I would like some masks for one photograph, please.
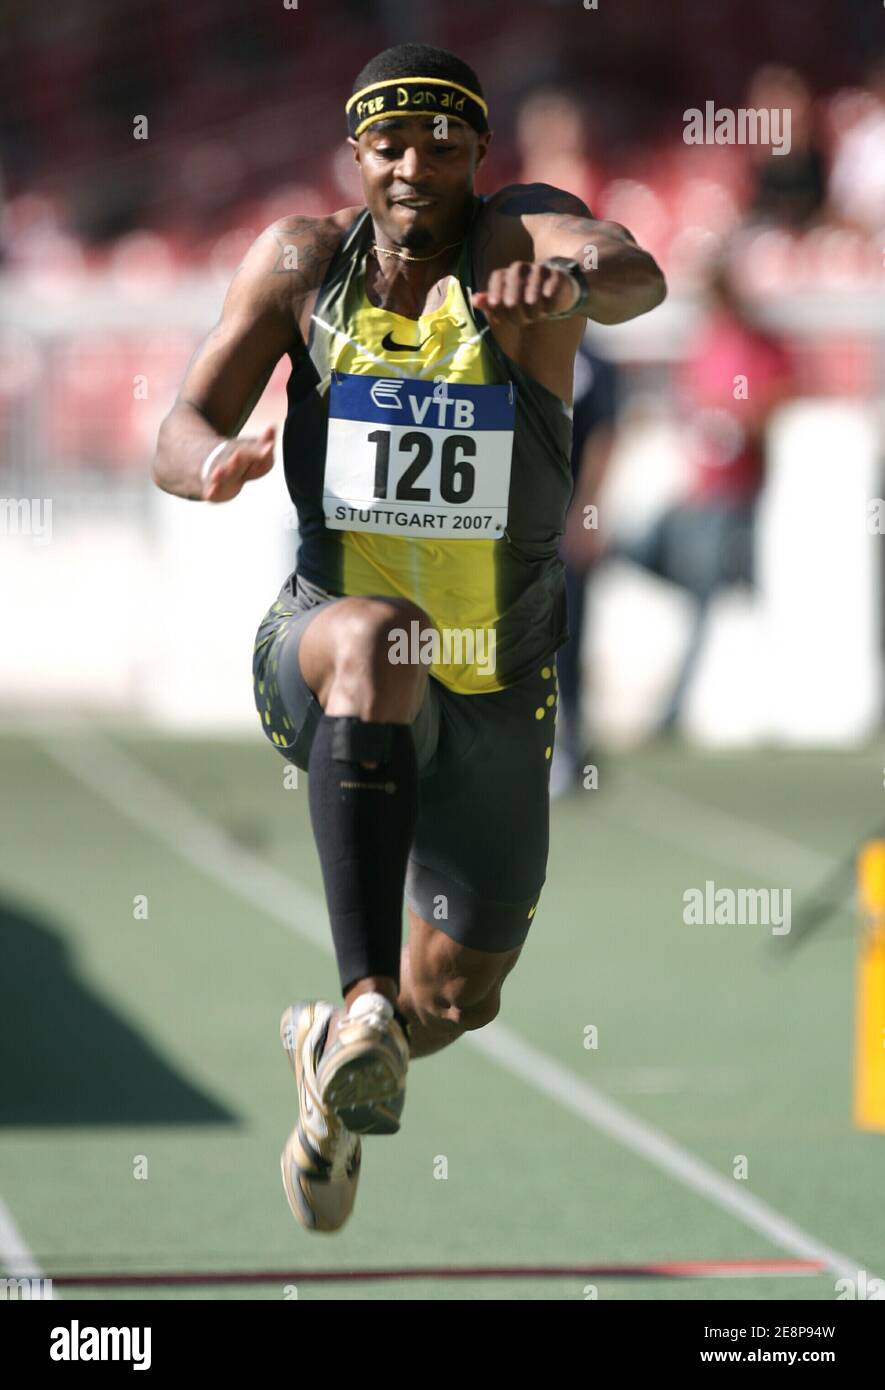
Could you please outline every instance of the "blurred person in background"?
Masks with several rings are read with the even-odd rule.
[[[753,163],[754,190],[750,215],[788,228],[799,229],[811,224],[823,214],[827,193],[826,164],[814,127],[811,93],[803,77],[792,68],[767,64],[756,72],[749,86],[747,105],[750,110],[790,112],[789,126],[782,127],[785,134],[789,130],[788,152],[776,154],[768,145],[750,145],[747,150]]]
[[[599,184],[599,175],[587,149],[588,116],[580,103],[573,95],[559,89],[543,87],[533,92],[520,106],[516,122],[516,141],[520,162],[519,182],[552,184],[576,195],[591,207]]]
[[[569,641],[556,653],[560,702],[550,784],[551,798],[561,795],[578,780],[583,761],[581,701],[581,654],[588,574],[597,556],[599,530],[584,527],[584,505],[594,505],[610,453],[612,423],[614,418],[614,369],[582,343],[575,361],[574,390],[574,433],[571,459],[574,490],[560,551],[566,570]],[[599,184],[599,174],[589,154],[587,138],[589,119],[586,109],[574,95],[557,87],[538,87],[519,107],[516,122],[516,141],[520,162],[520,180],[526,183],[552,183],[573,193],[591,206]]]
[[[831,204],[842,219],[862,230],[875,232],[885,228],[885,58],[879,57],[869,71],[867,82],[868,98],[857,121],[852,125],[844,136],[834,158],[829,190]]]
[[[757,502],[764,484],[766,434],[773,411],[791,394],[793,373],[790,358],[781,340],[755,323],[736,286],[726,258],[713,264],[707,287],[708,313],[678,373],[676,385],[687,429],[689,474],[688,493],[634,540],[615,540],[606,554],[627,559],[686,590],[695,599],[695,610],[688,642],[656,733],[669,734],[677,726],[703,644],[711,602],[722,589],[737,583],[753,583],[753,542]]]
[[[9,224],[8,209],[2,166],[0,166],[0,266],[6,261],[8,254]]]
[[[582,716],[582,653],[586,644],[585,627],[588,586],[593,568],[600,557],[600,534],[594,512],[612,455],[617,411],[618,374],[614,366],[592,350],[583,339],[576,358],[574,374],[572,471],[575,485],[559,553],[565,565],[569,639],[557,652],[559,707],[550,781],[551,798],[559,797],[580,781],[587,749],[587,733]]]

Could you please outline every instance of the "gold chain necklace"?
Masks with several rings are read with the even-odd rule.
[[[438,257],[444,252],[461,244],[462,240],[445,246],[428,256],[415,256],[403,251],[380,247],[377,243],[373,243],[373,249],[380,254],[393,257],[410,262],[425,262]]]

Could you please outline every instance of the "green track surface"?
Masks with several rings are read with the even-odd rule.
[[[217,879],[215,850],[195,861],[67,770],[42,744],[76,750],[119,778],[118,750],[218,831],[241,864],[270,866],[292,883],[293,899],[321,899],[321,877],[310,830],[306,788],[284,789],[282,759],[258,740],[169,740],[119,726],[92,734],[49,727],[41,733],[0,735],[0,778],[4,787],[0,993],[4,1016],[0,1108],[0,1196],[44,1272],[315,1270],[413,1266],[600,1264],[785,1258],[791,1254],[465,1041],[412,1066],[402,1133],[365,1142],[359,1201],[349,1226],[335,1237],[308,1236],[289,1215],[279,1176],[278,1155],[296,1116],[294,1085],[276,1034],[281,1009],[300,997],[338,998],[332,954],[299,933],[324,929],[323,913],[304,924],[295,905],[288,924]],[[855,941],[850,872],[839,909],[800,948],[792,949],[762,926],[685,926],[681,898],[689,887],[790,887],[794,911],[882,820],[884,746],[849,754],[795,752],[707,755],[670,744],[602,763],[599,790],[575,792],[553,807],[548,879],[526,948],[505,988],[501,1022],[514,1034],[871,1274],[885,1274],[884,1136],[854,1130],[850,1107]],[[596,1282],[599,1299],[834,1299],[837,1274],[808,1277],[668,1280],[546,1278],[295,1284],[304,1299],[583,1299],[585,1283]],[[283,1299],[283,1284],[76,1291],[75,1297]],[[177,811],[145,797],[140,780],[117,790],[175,840]],[[747,1181],[732,1178],[737,1155],[748,1158]],[[786,871],[773,877],[769,860],[783,848]],[[138,894],[147,895],[148,920],[132,916]],[[598,1029],[598,1047],[584,1048],[585,1027]],[[139,1154],[147,1159],[147,1180],[132,1176]],[[439,1155],[448,1159],[448,1179],[433,1177]]]

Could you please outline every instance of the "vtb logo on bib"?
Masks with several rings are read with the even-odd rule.
[[[327,527],[413,537],[500,539],[506,529],[515,415],[515,385],[469,385],[404,378],[390,379],[334,372],[330,391],[328,433],[324,482],[324,513]]]

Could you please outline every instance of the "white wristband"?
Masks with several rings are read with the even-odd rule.
[[[212,449],[202,466],[201,473],[201,480],[205,483],[208,478],[212,465],[216,457],[225,447],[230,440],[224,439]]]

